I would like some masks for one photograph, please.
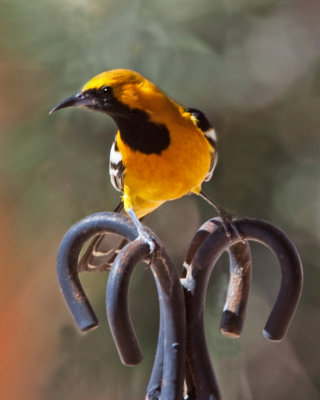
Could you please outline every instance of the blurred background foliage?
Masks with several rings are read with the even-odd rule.
[[[261,246],[253,245],[254,275],[246,326],[242,337],[236,341],[221,336],[218,329],[227,281],[227,259],[223,258],[216,269],[208,298],[207,332],[210,349],[224,399],[263,399],[284,400],[318,399],[320,395],[319,235],[320,171],[320,3],[316,0],[169,0],[156,1],[136,0],[32,0],[2,0],[0,4],[0,128],[0,192],[1,196],[0,253],[2,278],[0,284],[1,317],[0,324],[0,397],[10,400],[143,399],[156,345],[158,310],[154,284],[147,268],[141,267],[134,277],[131,289],[132,314],[144,349],[144,359],[141,365],[129,369],[121,365],[108,330],[104,308],[105,276],[97,273],[83,276],[83,282],[101,321],[101,327],[86,335],[79,335],[59,293],[55,275],[55,257],[60,240],[71,224],[91,213],[115,208],[119,197],[110,184],[107,171],[108,155],[115,130],[114,122],[102,115],[76,110],[67,110],[49,117],[48,112],[57,102],[74,93],[92,76],[104,70],[121,67],[137,70],[182,104],[203,109],[219,134],[219,164],[212,180],[204,189],[219,203],[239,214],[268,220],[285,230],[295,242],[301,254],[305,270],[305,284],[302,300],[287,338],[283,343],[269,343],[260,334],[279,287],[279,270],[272,255]],[[189,243],[197,227],[212,215],[212,210],[200,200],[189,197],[165,205],[151,216],[148,223],[164,241],[177,265],[181,265]]]

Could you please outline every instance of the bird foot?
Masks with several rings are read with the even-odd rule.
[[[245,242],[243,234],[240,232],[235,224],[232,219],[236,216],[220,208],[218,211],[218,214],[221,219],[222,225],[226,235],[229,239],[231,242],[232,234],[233,233],[234,233],[240,241],[244,243]]]
[[[154,238],[152,236],[145,228],[143,224],[142,224],[137,216],[134,211],[132,207],[131,207],[128,212],[128,213],[137,229],[138,233],[138,238],[142,239],[144,242],[148,244],[150,254],[151,254],[155,251],[156,247],[156,242]]]
[[[229,239],[231,243],[232,232],[234,232],[238,239],[243,243],[245,242],[243,234],[241,233],[233,222],[232,220],[235,215],[228,212],[214,202],[202,191],[201,190],[198,194],[215,209],[221,219],[222,225],[224,229],[226,235]]]

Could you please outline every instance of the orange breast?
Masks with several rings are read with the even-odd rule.
[[[122,141],[119,132],[117,138],[118,145],[122,156],[125,169],[124,182],[125,188],[125,192],[134,207],[136,197],[149,201],[162,202],[178,198],[192,191],[198,191],[210,167],[211,151],[210,146],[203,134],[193,123],[190,119],[183,118],[180,113],[178,118],[168,119],[164,122],[169,130],[170,134],[170,146],[159,155],[155,154],[144,154],[138,151],[133,151]]]

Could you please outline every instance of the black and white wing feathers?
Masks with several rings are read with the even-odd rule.
[[[115,189],[121,192],[123,192],[123,177],[125,168],[124,167],[122,160],[122,156],[119,150],[116,139],[116,137],[111,147],[110,156],[109,167],[109,171],[111,182]]]
[[[217,145],[217,137],[216,133],[214,129],[211,125],[204,113],[197,109],[193,108],[186,108],[186,111],[190,113],[194,117],[194,121],[196,125],[204,134],[204,135],[210,144],[212,148],[211,157],[211,161],[209,169],[204,181],[209,181],[212,176],[218,160]]]

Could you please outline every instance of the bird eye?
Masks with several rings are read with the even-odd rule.
[[[109,94],[110,88],[107,86],[102,86],[101,90],[100,88],[101,93],[105,96],[107,94]]]

